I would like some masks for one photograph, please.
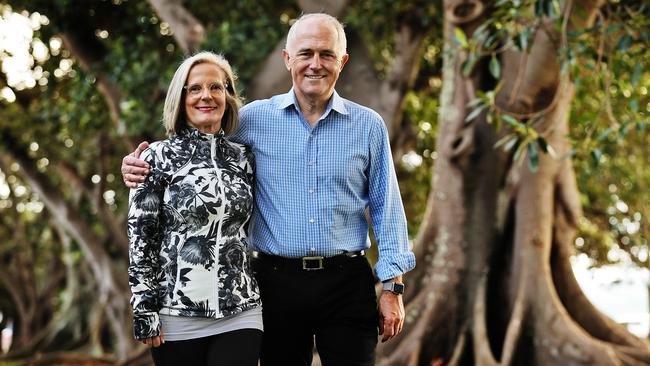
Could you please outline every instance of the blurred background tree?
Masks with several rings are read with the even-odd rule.
[[[569,1],[497,1],[493,3],[372,0],[344,1],[249,1],[15,0],[0,2],[0,306],[5,320],[13,319],[15,339],[7,360],[61,363],[149,364],[146,350],[131,339],[126,273],[128,244],[124,224],[128,196],[118,173],[121,160],[139,141],[163,138],[161,111],[168,82],[183,56],[196,50],[207,49],[223,53],[235,67],[244,96],[250,100],[288,91],[291,82],[280,57],[288,27],[303,12],[326,11],[345,21],[350,60],[336,88],[344,96],[379,111],[387,123],[400,185],[418,258],[418,269],[407,277],[407,327],[400,338],[380,348],[378,364],[565,364],[600,355],[592,341],[563,341],[595,347],[586,354],[561,348],[553,359],[553,345],[531,327],[517,338],[511,317],[530,325],[531,314],[517,318],[515,279],[521,276],[513,262],[518,241],[514,239],[514,180],[529,173],[531,183],[553,162],[572,160],[584,213],[574,225],[578,232],[561,241],[574,245],[563,254],[586,252],[596,265],[626,261],[648,268],[648,137],[647,128],[650,112],[648,59],[649,7],[628,0],[589,4]],[[561,75],[570,75],[574,90],[568,125],[570,144],[558,157],[543,153],[550,141],[529,138],[540,125],[530,119],[535,100],[552,100]],[[606,321],[610,337],[577,320],[580,338],[611,342],[615,355],[598,359],[604,365],[615,361],[650,363],[649,348]],[[461,90],[472,83],[475,95],[445,97],[443,90]],[[525,101],[532,110],[515,110],[521,100],[506,95],[527,96],[531,90],[540,91]],[[552,272],[555,284],[572,275],[555,266]],[[483,254],[484,258],[448,257],[450,251]],[[542,50],[547,64],[521,60]],[[483,322],[473,310],[483,303],[489,316]],[[491,187],[491,197],[475,193],[481,184]],[[560,295],[567,309],[578,295]],[[546,66],[529,78],[517,77],[540,66]],[[472,337],[483,337],[486,344],[472,346]],[[453,220],[452,230],[446,233],[440,229]],[[499,138],[505,138],[500,150],[493,147]],[[489,282],[486,291],[479,291],[482,280]]]

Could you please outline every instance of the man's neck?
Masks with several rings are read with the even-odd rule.
[[[296,99],[299,105],[301,111],[303,115],[309,123],[311,127],[315,127],[316,124],[320,118],[325,112],[327,108],[329,102],[330,97],[324,100],[320,99],[312,99],[296,94]]]

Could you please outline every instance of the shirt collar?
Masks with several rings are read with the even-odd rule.
[[[333,94],[329,101],[324,115],[327,115],[331,109],[332,109],[341,114],[347,115],[349,112],[345,106],[344,99],[338,95],[335,89]],[[276,103],[277,109],[284,109],[293,104],[298,111],[299,109],[299,105],[297,101],[295,95],[294,90],[292,87],[291,90],[287,93],[280,95]]]

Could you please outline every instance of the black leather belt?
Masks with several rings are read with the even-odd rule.
[[[358,251],[346,252],[341,254],[329,257],[318,256],[314,256],[298,258],[289,258],[266,254],[261,252],[258,253],[258,259],[279,268],[287,270],[312,271],[335,268],[344,264],[354,258],[365,257],[365,250]]]

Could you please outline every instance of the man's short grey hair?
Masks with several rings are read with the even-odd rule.
[[[343,25],[334,17],[325,13],[311,13],[303,15],[293,23],[289,30],[285,47],[286,51],[290,51],[290,46],[296,38],[297,28],[302,21],[309,20],[318,20],[328,24],[335,28],[337,35],[337,46],[335,51],[339,57],[345,55],[347,52],[347,41]]]

